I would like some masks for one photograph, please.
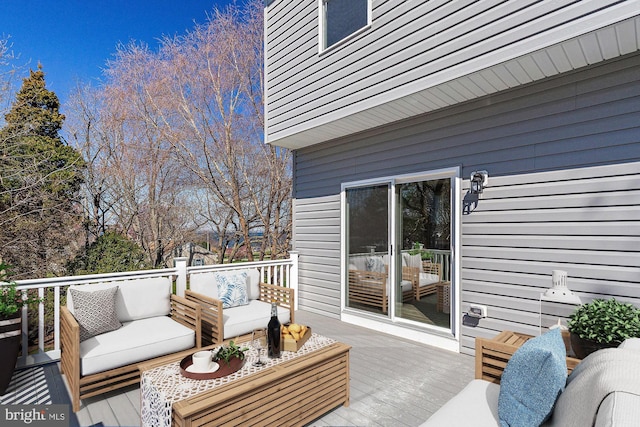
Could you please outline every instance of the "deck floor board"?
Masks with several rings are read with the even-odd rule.
[[[375,331],[341,322],[337,320],[305,311],[297,311],[296,322],[311,325],[314,332],[330,337],[352,346],[350,354],[350,407],[340,406],[309,424],[309,426],[418,426],[469,382],[474,377],[474,359],[467,355],[454,353]],[[105,426],[138,426],[140,421],[140,386],[130,386],[104,395],[83,400],[80,411],[71,418],[71,426],[89,427],[101,422]],[[52,402],[68,404],[69,400],[63,380],[59,373],[58,364],[46,365],[45,370]]]

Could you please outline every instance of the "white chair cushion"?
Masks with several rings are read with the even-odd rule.
[[[423,272],[423,266],[422,259],[420,254],[416,254],[414,255],[409,255],[407,261],[407,265],[411,267],[418,268],[420,272]]]
[[[247,291],[248,289],[248,296],[250,300],[255,300],[260,298],[259,290],[260,274],[257,269],[248,269],[247,272],[248,286]]]
[[[102,283],[95,283],[83,285],[73,285],[69,288],[76,289],[87,292],[111,288],[116,286],[119,288],[116,297],[116,310],[119,322],[128,322],[144,318],[169,315],[170,311],[170,298],[172,282],[170,277],[158,277],[154,278],[141,278],[122,281]],[[70,291],[67,294],[67,307],[74,314],[72,297]]]
[[[501,427],[498,418],[498,400],[500,389],[499,385],[483,380],[476,379],[471,381],[463,390],[447,402],[424,423],[423,422],[422,427],[435,427],[462,426],[485,427]]]
[[[88,375],[127,365],[195,347],[195,332],[166,316],[158,316],[125,323],[121,328],[87,339],[80,344],[81,370],[83,375]]]
[[[227,271],[213,272],[197,272],[191,273],[189,278],[190,288],[193,291],[208,296],[212,298],[219,299],[216,275],[227,276],[237,275],[240,272],[247,272],[247,292],[249,300],[258,299],[259,297],[259,271],[254,268],[249,269],[236,269]]]
[[[249,304],[230,308],[223,310],[224,339],[228,339],[250,333],[256,328],[266,328],[271,316],[271,304],[257,300],[251,300]],[[278,306],[278,318],[281,324],[285,324],[290,322],[290,311],[289,309]]]
[[[366,261],[367,257],[365,256],[360,255],[358,256],[350,256],[349,263],[355,267],[353,269],[357,270],[366,271]]]
[[[213,298],[218,299],[217,286],[215,278],[215,272],[198,272],[196,273],[191,273],[189,277],[189,288],[193,291],[204,295]]]

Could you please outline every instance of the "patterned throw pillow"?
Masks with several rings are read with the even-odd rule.
[[[223,308],[228,308],[248,304],[247,281],[247,273],[245,272],[229,275],[216,275],[217,288],[218,292],[218,298],[223,302]]]
[[[74,316],[78,322],[80,329],[80,342],[97,335],[119,329],[122,325],[118,319],[115,305],[118,286],[112,288],[90,292],[81,291],[76,289],[70,289],[73,302]]]
[[[384,273],[385,271],[385,265],[383,260],[381,256],[370,256],[372,257],[367,257],[365,267],[367,271],[369,271],[379,273]]]

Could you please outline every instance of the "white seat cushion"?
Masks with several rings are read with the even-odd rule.
[[[401,288],[402,292],[407,292],[412,290],[413,286],[412,282],[408,280],[402,280],[401,283]],[[388,295],[390,292],[389,283],[389,279],[387,279],[386,287],[387,293]]]
[[[434,427],[439,426],[443,427],[456,426],[491,427],[499,427],[498,414],[498,399],[500,391],[500,386],[487,381],[477,379],[471,381],[463,390],[447,402],[424,423],[421,425],[424,427]]]
[[[137,320],[123,324],[122,328],[87,339],[80,344],[80,355],[82,363],[82,375],[88,375],[127,365],[195,347],[195,332],[166,316],[159,316]]]
[[[433,284],[439,282],[439,275],[435,274],[425,273],[420,273],[419,276],[419,286],[421,287]]]
[[[228,339],[250,333],[257,328],[266,328],[271,316],[271,304],[258,300],[251,300],[249,304],[225,309],[223,311],[224,335],[224,339]],[[285,324],[290,322],[290,311],[289,309],[278,306],[278,318],[281,324]]]

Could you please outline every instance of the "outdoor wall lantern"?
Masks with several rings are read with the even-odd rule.
[[[480,171],[475,171],[471,173],[470,182],[470,190],[471,194],[481,194],[488,183],[488,173],[485,169]]]

